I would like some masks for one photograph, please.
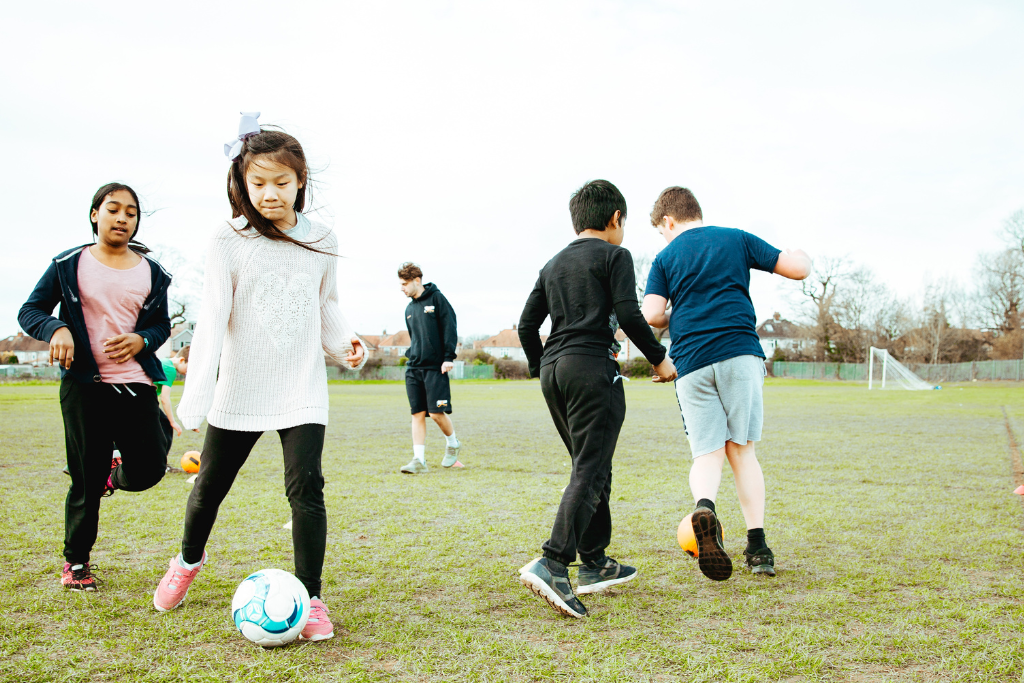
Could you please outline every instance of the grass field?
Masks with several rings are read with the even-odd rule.
[[[612,555],[639,568],[641,578],[610,593],[583,599],[592,616],[579,621],[560,618],[518,582],[516,569],[538,554],[569,472],[568,458],[548,418],[537,382],[455,383],[453,391],[455,427],[464,444],[462,471],[440,470],[443,439],[432,427],[427,447],[431,473],[413,477],[397,473],[411,454],[404,386],[397,384],[331,385],[331,416],[324,462],[330,528],[324,594],[339,635],[331,641],[263,651],[235,632],[228,607],[235,585],[249,572],[268,566],[293,569],[279,442],[275,434],[264,435],[223,506],[208,549],[211,558],[180,609],[160,615],[152,608],[152,592],[178,545],[188,486],[185,475],[168,475],[155,489],[139,494],[118,493],[102,504],[99,538],[93,556],[103,588],[92,594],[69,594],[58,585],[63,533],[63,436],[56,386],[0,386],[0,485],[6,494],[0,539],[0,680],[7,681],[754,681],[1024,681],[1024,505],[1011,492],[1015,484],[1003,405],[1019,443],[1024,441],[1024,390],[1021,385],[976,383],[930,392],[868,392],[864,385],[775,381],[766,386],[765,440],[758,446],[769,490],[767,533],[780,570],[775,580],[739,572],[721,585],[706,580],[675,542],[675,527],[692,506],[686,482],[689,456],[671,389],[635,381],[627,386],[628,413],[615,460]],[[728,550],[741,561],[746,536],[729,475],[718,499]],[[173,455],[202,446],[199,434],[176,439]]]

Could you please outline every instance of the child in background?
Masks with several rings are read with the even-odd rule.
[[[305,155],[297,139],[278,130],[260,130],[256,114],[243,114],[238,140],[224,147],[232,161],[228,176],[228,196],[233,216],[215,232],[208,247],[202,307],[191,345],[189,376],[177,412],[185,429],[198,430],[205,417],[208,423],[200,470],[187,503],[181,552],[173,558],[153,597],[154,607],[164,612],[178,607],[207,559],[205,550],[220,505],[263,431],[277,430],[283,447],[285,488],[292,512],[292,532],[296,575],[311,596],[309,619],[299,638],[313,640],[329,639],[335,634],[320,592],[327,531],[321,460],[329,408],[324,352],[356,369],[366,363],[365,349],[340,311],[336,282],[338,242],[333,230],[302,215],[310,178]],[[268,350],[277,354],[273,363],[254,363],[252,359],[265,356]]]
[[[168,359],[160,359],[166,380],[154,382],[163,417],[162,426],[169,445],[175,435],[181,436],[182,430],[175,420],[170,400],[171,387],[179,376],[184,377],[186,373],[190,346],[185,346]],[[166,467],[166,472],[181,472],[178,468],[172,466],[168,463]],[[165,386],[167,391],[162,391]]]
[[[129,186],[113,182],[100,188],[93,197],[90,219],[95,242],[69,250],[56,256],[19,312],[19,324],[30,336],[50,344],[50,364],[56,361],[61,368],[60,402],[65,432],[68,471],[72,480],[65,504],[65,535],[62,586],[74,591],[94,591],[98,587],[90,566],[90,555],[97,536],[100,499],[118,489],[141,492],[157,484],[164,475],[169,442],[161,425],[161,417],[153,383],[164,380],[163,369],[153,352],[163,344],[170,332],[166,292],[172,278],[156,261],[145,255],[150,251],[135,240],[139,224],[139,198]],[[111,456],[115,441],[121,453]],[[51,314],[59,303],[58,318]]]
[[[801,250],[782,252],[757,237],[740,230],[703,225],[702,211],[693,194],[683,187],[669,187],[660,194],[652,210],[651,221],[669,243],[656,257],[649,272],[642,309],[647,322],[656,327],[670,327],[671,356],[679,370],[676,393],[693,459],[689,480],[696,507],[692,517],[700,570],[711,580],[724,581],[732,574],[732,562],[724,548],[714,505],[725,460],[729,460],[747,530],[746,561],[753,573],[775,576],[774,557],[764,535],[765,487],[763,474],[755,453],[754,442],[760,440],[763,419],[762,388],[765,373],[764,354],[757,334],[755,312],[749,293],[750,269],[754,268],[800,281],[810,273],[811,259]],[[665,314],[669,300],[672,304],[671,319]]]
[[[546,263],[523,311],[519,324],[519,336],[528,359],[530,375],[541,379],[541,388],[557,430],[572,458],[572,471],[559,506],[549,540],[543,544],[543,556],[520,569],[521,582],[546,600],[557,613],[579,619],[588,613],[571,588],[567,568],[579,556],[583,563],[578,575],[578,593],[595,593],[635,578],[638,571],[605,555],[611,536],[610,496],[612,461],[617,438],[625,416],[625,397],[616,357],[619,347],[614,335],[620,326],[654,367],[654,382],[671,382],[676,376],[675,367],[641,315],[637,301],[634,265],[629,251],[621,247],[627,204],[618,189],[606,180],[595,180],[578,189],[569,201],[572,223],[578,238]],[[543,346],[538,332],[546,317],[551,316],[551,333]]]

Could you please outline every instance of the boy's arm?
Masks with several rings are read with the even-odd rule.
[[[172,428],[175,432],[177,436],[181,435],[181,427],[176,423],[170,401],[170,386],[165,386],[163,391],[160,392],[159,399],[160,405]]]
[[[774,269],[774,273],[793,280],[802,280],[810,275],[812,264],[811,258],[804,252],[798,249],[794,250],[787,249],[779,254],[778,260]]]
[[[442,335],[442,346],[444,355],[443,359],[445,363],[450,363],[454,361],[457,356],[457,346],[458,340],[456,315],[453,308],[444,296],[440,295],[438,298],[439,305],[438,310],[438,319],[439,325]]]
[[[543,345],[540,338],[539,330],[549,313],[547,302],[540,278],[538,278],[536,285],[530,294],[525,305],[519,322],[518,331],[521,344],[526,355],[530,377],[539,377],[541,358],[543,351]]]
[[[667,314],[668,299],[662,296],[654,294],[646,294],[641,308],[641,312],[647,323],[651,326],[657,328],[664,328],[669,326],[669,318]]]

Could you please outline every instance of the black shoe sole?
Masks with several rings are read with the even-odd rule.
[[[538,596],[545,600],[550,607],[557,613],[563,616],[579,619],[587,616],[586,609],[581,613],[576,612],[567,604],[546,584],[537,576],[527,571],[520,575],[520,582]]]
[[[717,518],[711,510],[704,508],[698,508],[692,515],[692,524],[698,547],[698,565],[702,573],[708,578],[715,581],[724,581],[731,577],[733,569],[732,560],[718,542],[719,527]]]

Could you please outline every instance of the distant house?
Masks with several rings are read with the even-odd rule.
[[[406,329],[394,334],[382,337],[378,342],[379,355],[384,356],[397,358],[404,356],[411,346],[411,338]]]
[[[0,341],[0,363],[5,363],[11,355],[16,355],[18,364],[27,365],[44,365],[49,363],[49,344],[32,338],[19,331],[16,335],[10,336]]]
[[[498,359],[506,358],[510,360],[527,361],[525,352],[522,347],[516,324],[510,329],[505,329],[493,336],[482,340],[473,341],[473,349],[484,352]],[[542,343],[546,342],[547,336],[542,334],[541,339]]]
[[[629,339],[621,328],[616,331],[615,338],[620,343],[620,349],[617,355],[617,361],[624,362],[637,357],[644,357],[642,353],[633,342]],[[660,341],[668,350],[671,343],[667,332]],[[657,337],[657,331],[652,328],[652,330]]]
[[[171,329],[169,337],[165,343],[158,348],[155,355],[160,358],[168,358],[173,354],[185,347],[191,345],[194,333],[196,321],[186,321],[176,325]]]
[[[781,313],[775,312],[772,318],[762,323],[756,329],[763,351],[768,359],[772,358],[777,348],[787,353],[796,353],[811,352],[815,345],[815,341],[802,326],[781,318]]]

